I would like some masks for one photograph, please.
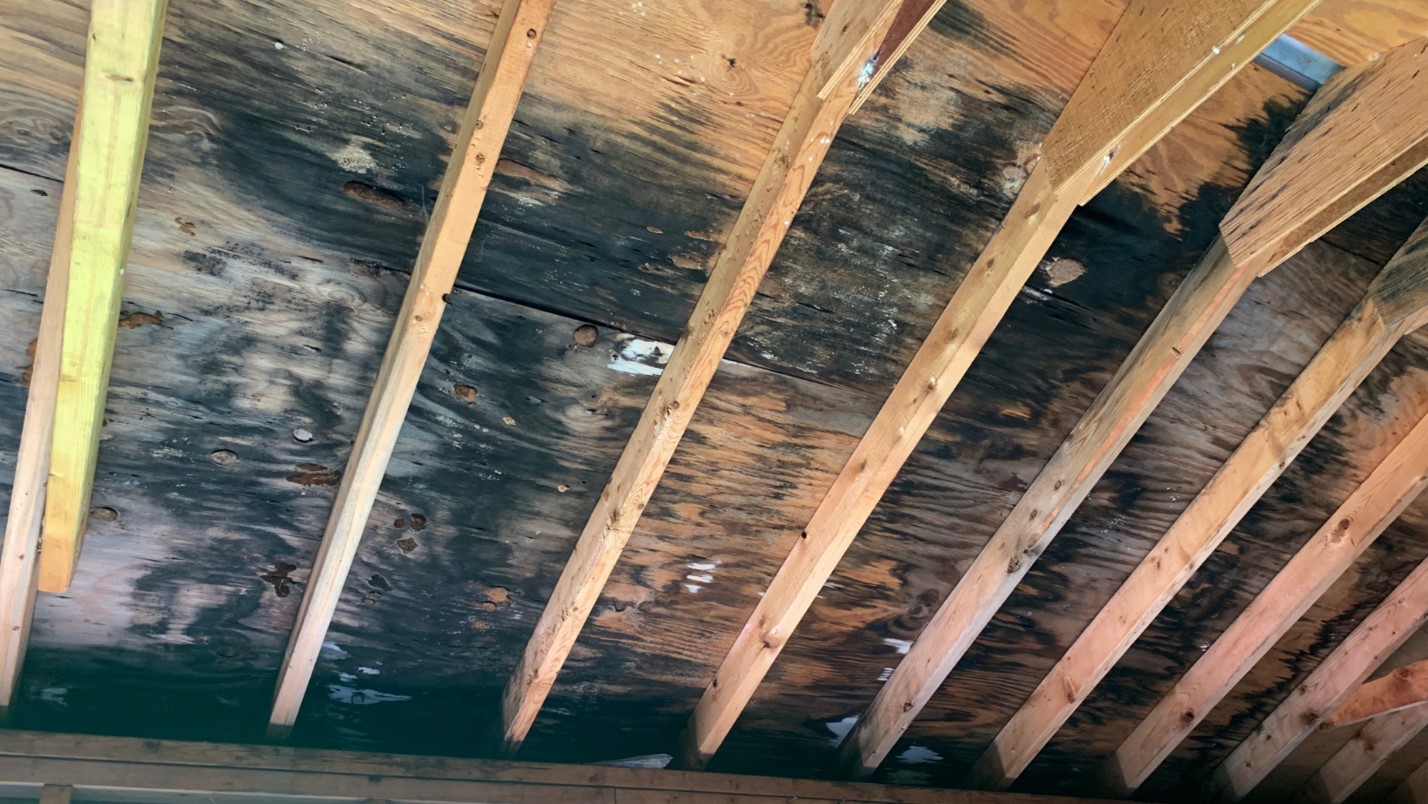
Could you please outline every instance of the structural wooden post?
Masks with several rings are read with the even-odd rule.
[[[1399,750],[1428,726],[1428,703],[1377,717],[1365,723],[1360,732],[1326,762],[1300,789],[1294,800],[1338,804],[1346,800],[1375,773]]]
[[[1394,669],[1384,677],[1362,684],[1323,724],[1323,728],[1337,728],[1358,723],[1382,715],[1428,702],[1428,659]]]
[[[702,697],[682,737],[679,758],[685,767],[701,767],[714,754],[791,634],[904,463],[955,388],[1076,206],[1173,125],[1312,5],[1313,1],[1174,4],[1142,0],[1132,3],[1046,139],[1041,157],[1005,219],[964,279],[949,304],[818,507]],[[1027,563],[1019,546],[1009,554],[993,548],[964,577],[963,584],[980,600],[998,595],[1009,568]],[[880,748],[867,742],[861,721],[850,738],[858,755],[872,760]],[[894,716],[922,703],[899,701]]]
[[[13,709],[25,657],[36,598],[38,553],[53,432],[56,396],[59,379],[59,357],[66,304],[79,132],[83,108],[82,101],[77,108],[60,202],[52,253],[32,365],[19,449],[17,453],[8,517],[0,552],[0,722],[7,722]]]
[[[837,0],[815,38],[812,64],[791,105],[769,155],[700,296],[685,332],[676,344],[635,429],[580,536],[518,664],[506,685],[497,741],[508,755],[518,751],[715,373],[838,130],[866,81],[864,65],[876,65],[899,4],[897,0]]]
[[[1335,711],[1342,701],[1414,633],[1428,622],[1428,561],[1420,563],[1395,589],[1225,760],[1215,771],[1209,794],[1214,800],[1238,800],[1246,796],[1320,725],[1327,714]]]
[[[45,492],[38,589],[58,593],[69,588],[84,535],[121,299],[149,125],[150,109],[165,21],[166,0],[101,0],[91,5],[82,93],[83,126],[77,129],[75,176],[64,188],[72,209],[69,224],[57,233],[68,236],[56,249],[67,249],[69,262],[63,305],[62,337],[58,349],[59,375],[50,419],[36,426],[52,426],[48,486]],[[32,481],[24,491],[35,504],[40,503]]]
[[[270,736],[281,739],[293,725],[397,439],[467,248],[555,0],[505,0],[453,149],[413,272],[345,471],[280,670],[270,721]]]
[[[1136,789],[1310,607],[1428,485],[1428,416],[1419,422],[1282,569],[1249,606],[1138,725],[1107,764],[1108,787],[1124,794]]]
[[[1345,123],[1345,115],[1334,113],[1347,97],[1370,102],[1401,92],[1409,68],[1396,59],[1391,70],[1371,73],[1367,82],[1326,84],[1226,217],[1222,235],[1179,288],[1112,379],[1039,474],[917,640],[843,745],[845,759],[854,773],[868,774],[880,764],[1038,556],[1057,534],[1257,276],[1267,272],[1427,159],[1428,113],[1396,131],[1389,144],[1349,178],[1322,156],[1327,149],[1359,151],[1377,131]],[[973,773],[976,784],[998,788],[1010,786],[1120,655],[1110,649],[1077,667],[1087,646],[1109,647],[1102,637],[1084,636],[978,761]],[[1092,624],[1092,630],[1143,630],[1141,598]],[[1295,193],[1285,191],[1291,178],[1300,182]],[[1413,88],[1428,102],[1428,90],[1420,84]]]

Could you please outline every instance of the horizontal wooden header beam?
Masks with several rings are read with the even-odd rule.
[[[556,801],[572,804],[646,804],[675,801],[693,804],[779,804],[783,802],[907,804],[1070,804],[1088,800],[896,787],[881,785],[599,766],[562,765],[396,755],[11,731],[0,731],[0,784],[73,785],[75,801],[102,801],[105,788],[145,793],[145,802],[192,801],[194,793],[264,796],[263,801],[303,798],[445,802],[499,801],[535,804]]]

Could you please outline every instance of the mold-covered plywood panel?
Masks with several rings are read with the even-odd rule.
[[[1137,166],[1136,173],[1076,216],[947,409],[940,434],[923,445],[788,648],[716,763],[723,768],[771,770],[789,764],[787,747],[774,754],[772,734],[796,727],[800,739],[794,766],[806,773],[831,759],[830,746],[872,695],[973,555],[1133,343],[1176,282],[1208,242],[1221,215],[1286,120],[1298,96],[1272,76],[1249,73]],[[1012,706],[1007,680],[988,675],[990,689],[978,687],[970,694],[968,706],[977,710],[1004,693]],[[932,756],[916,749],[909,754],[908,781],[922,777]]]
[[[340,471],[460,112],[474,77],[495,6],[444,2],[402,3],[379,12],[357,2],[243,4],[194,0],[172,5],[95,497],[100,512],[73,593],[41,601],[21,717],[50,727],[170,733],[215,738],[254,739]],[[606,127],[584,136],[613,153],[586,152],[562,158],[604,160],[602,170],[641,169],[652,190],[636,199],[605,195],[606,207],[660,209],[672,230],[715,230],[738,204],[787,103],[818,17],[794,2],[707,5],[689,1],[648,12],[626,3],[571,4],[543,48],[535,105]],[[459,425],[435,424],[440,444],[477,451],[476,425],[502,428],[491,439],[506,450],[476,470],[495,482],[480,511],[467,507],[467,491],[448,482],[443,500],[410,493],[423,510],[402,510],[410,529],[456,510],[490,534],[541,533],[541,518],[562,498],[551,454],[569,455],[571,472],[596,489],[648,389],[638,339],[631,359],[604,357],[571,374],[558,350],[542,350],[522,324],[522,308],[459,293],[451,332],[476,351],[487,401],[515,401],[490,423],[452,386]],[[38,177],[57,175],[63,160],[86,18],[84,6],[56,2],[5,4],[0,140],[7,221],[6,302],[22,314],[5,318],[5,393],[19,410],[21,373],[59,187]],[[517,426],[534,401],[567,389],[600,389],[616,379],[633,384],[619,396],[606,431]],[[716,97],[704,81],[676,80],[688,50],[740,69]],[[511,559],[525,583],[546,583],[569,544],[557,544],[534,565]],[[540,496],[524,506],[501,485],[504,472],[541,479]],[[509,265],[478,260],[481,270],[537,272],[541,263],[534,248]],[[562,221],[527,203],[522,224],[558,235]],[[658,119],[656,97],[682,97],[683,113]],[[568,342],[581,319],[542,324]],[[459,451],[431,463],[434,476],[460,477],[441,463],[466,457]],[[456,598],[479,609],[495,595],[466,590]],[[453,562],[452,575],[475,584],[481,569]],[[3,444],[16,442],[19,416],[0,423]],[[582,518],[588,501],[571,496],[565,518]],[[507,178],[531,175],[514,160],[501,166]],[[388,593],[373,572],[353,580]],[[646,58],[669,47],[672,64]]]

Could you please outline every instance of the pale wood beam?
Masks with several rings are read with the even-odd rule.
[[[264,801],[305,799],[362,801],[481,802],[637,804],[665,803],[714,804],[773,802],[915,804],[1072,804],[1091,800],[1048,796],[1027,796],[787,778],[747,776],[586,765],[569,765],[397,755],[270,746],[205,743],[0,730],[0,783],[46,784],[60,778],[91,796],[115,789],[143,793],[146,802],[202,802],[204,792]]]
[[[1359,109],[1392,109],[1408,95],[1428,109],[1428,83],[1410,80],[1416,71],[1414,50],[1402,49],[1381,62],[1342,73],[1321,88],[1222,222],[1222,241],[1186,279],[1105,390],[1085,414],[993,538],[1041,550],[1084,499],[1255,277],[1267,272],[1428,161],[1428,111],[1395,130],[1387,149],[1377,126],[1359,124]],[[1200,495],[1063,656],[975,764],[972,779],[983,787],[1005,788],[1020,775],[1243,514],[1307,442],[1353,387],[1339,386],[1338,365],[1358,365],[1365,371],[1378,361],[1372,350],[1390,348],[1395,339],[1374,335],[1385,316],[1402,332],[1414,327],[1400,308],[1398,284],[1416,282],[1413,255],[1401,253],[1399,266],[1381,276],[1371,294],[1373,310],[1338,338],[1336,349],[1317,362],[1321,377],[1299,387],[1294,401],[1313,404],[1275,426],[1308,433],[1303,440],[1277,441],[1275,431],[1257,431],[1211,483],[1217,496]],[[1373,152],[1377,161],[1358,161],[1359,172],[1347,177],[1327,154]],[[940,611],[918,642],[945,630]],[[1258,478],[1253,484],[1236,488],[1236,478]],[[1046,531],[1029,512],[1039,512]],[[1284,446],[1282,456],[1267,445]]]
[[[1197,103],[1164,103],[1165,96],[1206,99],[1319,2],[1278,2],[1263,0],[1220,0],[1192,3],[1141,0],[1129,4],[1106,44],[1076,90],[1076,94],[1104,100],[1102,104],[1070,103],[1045,142],[1044,152],[1064,155],[1050,167],[1062,180],[1071,178],[1064,170],[1104,157],[1109,161],[1086,190],[1082,202],[1097,194],[1195,108]],[[1109,140],[1117,144],[1110,150],[1104,146]]]
[[[917,37],[930,23],[942,6],[945,0],[902,0],[879,51],[878,59],[873,76],[859,92],[848,114],[855,114],[873,93]]]
[[[50,784],[45,784],[41,790],[39,804],[70,804],[72,799],[73,789],[70,785]]]
[[[1137,726],[1106,765],[1106,787],[1124,795],[1135,790],[1278,641],[1308,609],[1428,485],[1428,417],[1423,418],[1305,544],[1243,612]]]
[[[1325,85],[1226,217],[1222,235],[1179,288],[1112,379],[1039,474],[928,625],[853,730],[843,749],[852,770],[867,775],[883,760],[1045,547],[1059,532],[1257,276],[1267,272],[1428,159],[1428,149],[1414,161],[1403,156],[1428,140],[1428,115],[1424,115],[1415,134],[1400,133],[1394,138],[1400,149],[1381,156],[1391,170],[1379,164],[1344,181],[1322,155],[1327,146],[1357,150],[1374,130],[1345,124],[1345,115],[1333,112],[1350,97],[1380,98],[1383,87],[1399,88],[1408,69],[1396,60],[1389,69],[1353,83]],[[1178,569],[1156,567],[1139,571],[1061,661],[973,767],[975,784],[1004,789],[1022,772],[1182,583]],[[1308,187],[1324,186],[1324,192],[1299,192],[1293,205],[1283,203],[1284,175],[1296,176]],[[1255,226],[1242,225],[1244,218],[1255,218]]]
[[[1003,788],[1019,775],[1234,527],[1395,344],[1420,323],[1419,316],[1405,315],[1395,304],[1381,305],[1403,276],[1417,277],[1419,311],[1428,306],[1428,258],[1421,247],[1428,239],[1426,225],[1373,282],[1359,306],[1344,321],[1270,410],[1084,630],[978,761],[973,774],[981,785]]]
[[[508,755],[519,750],[646,505],[657,486],[838,131],[867,79],[864,68],[875,64],[899,5],[899,0],[838,0],[821,26],[813,46],[814,60],[796,95],[751,192],[711,272],[683,335],[677,342],[636,427],[579,538],[519,662],[506,685],[497,742]]]
[[[791,634],[900,469],[955,388],[1074,209],[1110,171],[1125,167],[1118,155],[1150,145],[1172,121],[1182,118],[1312,4],[1312,0],[1171,4],[1155,0],[1137,0],[1123,18],[1049,134],[1041,156],[1007,216],[969,272],[812,517],[701,698],[681,740],[679,759],[687,767],[701,767],[714,754]],[[981,603],[964,611],[974,622],[959,630],[975,634],[1016,582],[1016,568],[1027,563],[1019,545],[1008,555],[996,546],[982,555],[958,585],[964,599]],[[875,765],[888,750],[882,739],[905,728],[904,717],[927,700],[910,693],[878,709],[887,716],[868,731],[864,719],[846,742],[864,768]],[[930,665],[903,664],[935,673],[935,663],[957,651],[937,651]],[[918,686],[904,670],[900,691]]]
[[[1323,728],[1336,728],[1357,723],[1385,714],[1428,702],[1428,659],[1397,668],[1384,677],[1363,684],[1323,722]]]
[[[37,590],[39,545],[52,440],[55,424],[55,402],[59,380],[59,360],[67,293],[80,129],[83,109],[82,101],[76,111],[38,332],[36,340],[19,447],[16,458],[7,523],[0,549],[0,723],[8,722],[14,706],[27,649]]]
[[[1214,800],[1239,800],[1246,796],[1319,727],[1325,716],[1333,711],[1378,667],[1414,633],[1428,622],[1428,561],[1423,561],[1394,590],[1215,770],[1209,793]]]
[[[63,301],[62,337],[58,347],[59,372],[51,415],[39,427],[52,426],[47,488],[43,498],[42,547],[38,564],[38,589],[61,593],[69,588],[85,530],[125,273],[149,126],[151,105],[166,12],[166,0],[109,0],[91,5],[80,112],[85,122],[73,147],[77,164],[72,184],[67,180],[64,195],[72,195],[70,224],[59,231],[68,238],[56,248],[68,249],[69,264]],[[32,481],[25,492],[35,504],[40,501]]]
[[[1360,732],[1326,762],[1300,789],[1294,798],[1298,801],[1339,804],[1351,796],[1399,750],[1428,726],[1428,703],[1377,717],[1365,723]]]
[[[453,149],[395,325],[345,471],[280,670],[270,718],[269,735],[280,739],[291,731],[397,439],[421,375],[467,248],[555,0],[505,0]]]

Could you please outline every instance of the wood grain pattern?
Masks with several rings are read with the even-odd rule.
[[[16,699],[33,617],[38,578],[38,555],[55,412],[70,257],[71,232],[74,210],[74,192],[62,192],[43,298],[49,302],[42,307],[25,402],[25,411],[15,462],[8,515],[0,552],[0,633],[7,636],[0,640],[0,721],[8,720]],[[65,187],[74,188],[78,164],[77,136],[82,119],[77,113],[65,173]]]
[[[1053,163],[1053,181],[1065,182],[1085,165],[1106,161],[1100,177],[1088,186],[1085,198],[1096,194],[1208,96],[1215,91],[1317,2],[1312,0],[1230,0],[1226,2],[1185,4],[1150,2],[1130,2],[1102,52],[1073,95],[1065,121],[1047,137],[1046,152],[1066,161]]]
[[[1291,36],[1343,65],[1352,66],[1368,61],[1406,42],[1428,35],[1428,5],[1419,0],[1323,0],[1288,32]]]
[[[1428,620],[1428,562],[1415,569],[1372,614],[1359,625],[1270,716],[1258,725],[1251,737],[1242,742],[1216,770],[1211,792],[1216,797],[1237,800],[1245,797],[1326,719],[1326,714],[1339,712],[1346,701],[1373,671]]]
[[[840,3],[814,43],[815,61],[791,107],[767,160],[697,303],[686,330],[674,348],[654,390],[551,595],[503,695],[499,742],[507,755],[518,751],[684,434],[787,231],[864,80],[859,70],[843,67],[845,62],[860,65],[875,57],[898,5],[890,0],[871,6]]]
[[[1267,175],[1317,157],[1294,152],[1308,141],[1334,141],[1343,149],[1357,152],[1357,138],[1365,133],[1319,114],[1312,103],[1224,220],[1226,237],[1234,238],[1220,268],[1211,257],[1186,283],[1157,320],[1169,322],[1151,330],[1066,444],[1051,463],[1009,518],[1007,528],[1026,516],[1023,509],[1044,513],[1051,539],[1074,510],[1102,475],[1256,275],[1265,274],[1317,236],[1317,227],[1304,227],[1301,215],[1313,218],[1351,202],[1354,209],[1389,189],[1400,177],[1398,172],[1348,188],[1327,188],[1323,194],[1313,193],[1315,207],[1294,209],[1283,218],[1257,216],[1259,230],[1244,230],[1239,223],[1249,211],[1271,203],[1283,178]],[[1165,589],[1149,597],[1124,587],[1097,617],[979,759],[972,776],[981,784],[1003,789],[1020,775],[1183,583],[1185,570],[1173,562],[1162,574],[1170,580]],[[1313,404],[1324,404],[1309,430],[1291,442],[1301,448],[1403,332],[1398,311],[1381,312],[1379,306],[1398,295],[1378,285],[1364,321],[1371,329],[1345,337],[1349,367],[1361,356],[1365,361],[1355,381]],[[1192,557],[1189,567],[1196,567],[1238,523],[1238,516],[1230,516],[1202,546],[1181,553],[1153,551],[1145,561],[1157,562],[1174,553]],[[1391,286],[1401,283],[1404,272],[1415,277],[1420,265],[1406,254],[1404,262],[1383,278]],[[1244,237],[1259,237],[1278,246],[1255,256],[1238,246]],[[1205,328],[1196,341],[1155,339],[1192,325]],[[1126,583],[1144,582],[1155,573],[1142,564]],[[1256,483],[1251,505],[1277,476],[1277,472]],[[1157,359],[1170,362],[1166,374],[1158,376],[1150,371]],[[1161,383],[1158,391],[1141,392],[1136,385],[1156,379]],[[1139,409],[1113,397],[1117,393],[1142,404]],[[1401,158],[1397,152],[1383,156],[1391,167]],[[1025,537],[1038,553],[1045,544]],[[1129,415],[1106,413],[1129,408]],[[1361,341],[1368,351],[1355,350]],[[1332,360],[1320,365],[1339,366]]]
[[[1256,202],[1243,204],[1225,220],[1222,228],[1235,261],[1246,264],[1262,261],[1273,265],[1301,244],[1313,241],[1368,202],[1428,162],[1428,110],[1428,85],[1416,78],[1428,60],[1427,38],[1399,46],[1375,61],[1341,72],[1320,88],[1303,112],[1302,123],[1290,132],[1268,164],[1245,191]],[[1322,194],[1296,192],[1303,186],[1322,188]],[[1265,226],[1265,221],[1281,221],[1281,226]],[[1408,115],[1398,114],[1398,109],[1411,109]],[[1343,142],[1358,143],[1344,149]]]
[[[962,284],[802,533],[702,696],[681,742],[681,757],[693,767],[702,767],[723,741],[785,643],[914,448],[949,397],[1070,214],[1112,160],[1101,153],[1124,140],[1137,143],[1136,156],[1165,132],[1156,115],[1179,121],[1238,69],[1239,63],[1174,65],[1141,63],[1138,36],[1113,37],[1049,135],[1043,155],[1008,216]],[[898,698],[885,716],[878,704],[892,683],[881,691],[870,716],[859,720],[848,742],[863,772],[870,772],[892,746],[883,734],[899,735],[907,727],[897,719],[920,709],[965,648],[965,644],[946,661],[943,652],[930,648],[946,667],[924,667],[909,662],[900,683],[915,686],[934,676],[931,687],[906,701]],[[970,602],[965,628],[953,629],[969,643],[1016,584],[1021,547],[1009,551],[1003,546],[987,550],[960,585]],[[1105,74],[1147,88],[1146,105],[1122,120],[1110,115],[1103,129],[1100,104],[1125,102],[1118,87],[1098,86],[1090,77],[1104,61]],[[1240,32],[1234,8],[1215,22]],[[874,747],[858,756],[862,737],[871,727]],[[1251,47],[1267,45],[1269,38],[1255,44],[1260,33],[1244,37]],[[1138,30],[1134,16],[1126,30]],[[1246,12],[1252,20],[1262,9]]]
[[[1137,789],[1171,751],[1278,640],[1428,485],[1428,418],[1419,423],[1300,550],[1248,608],[1177,684],[1175,689],[1142,721],[1110,761],[1111,787],[1128,792]]]
[[[1346,801],[1391,757],[1428,726],[1428,704],[1380,716],[1364,724],[1359,733],[1327,762],[1301,789],[1299,795],[1301,800],[1312,802],[1331,802],[1335,804]]]
[[[580,802],[683,802],[808,801],[827,804],[843,801],[885,804],[968,804],[1094,802],[1090,799],[919,790],[882,785],[770,778],[600,766],[577,766],[276,748],[272,747],[8,731],[0,735],[0,781],[25,784],[60,776],[98,792],[147,793],[156,801],[191,799],[194,794],[364,798],[462,802],[479,801],[539,802],[556,799]]]
[[[296,718],[380,486],[443,315],[446,300],[454,285],[555,1],[551,0],[507,0],[501,11],[444,177],[414,268],[341,482],[281,668],[269,721],[272,736],[287,737]]]
[[[1428,701],[1428,662],[1421,661],[1392,670],[1388,675],[1370,682],[1361,683],[1342,704],[1333,710],[1333,714],[1324,720],[1323,728],[1337,728],[1357,723],[1381,715]]]
[[[166,18],[166,0],[101,0],[91,8],[81,113],[88,123],[78,129],[72,224],[68,227],[69,265],[55,400],[53,432],[38,565],[38,588],[49,593],[68,590],[85,532],[117,321],[148,134],[150,110]]]

